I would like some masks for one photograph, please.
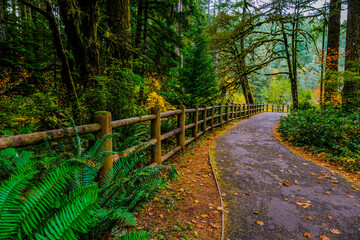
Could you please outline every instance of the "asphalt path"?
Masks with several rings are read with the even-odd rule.
[[[263,113],[245,121],[240,122],[224,135],[217,138],[213,147],[213,156],[217,169],[227,211],[225,239],[242,239],[258,240],[267,239],[297,239],[328,239],[355,240],[360,239],[360,198],[359,187],[336,174],[324,168],[291,153],[289,149],[278,142],[273,135],[273,128],[284,113]]]

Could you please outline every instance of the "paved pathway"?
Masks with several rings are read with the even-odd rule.
[[[313,239],[320,239],[320,235],[326,235],[329,239],[354,240],[360,239],[360,194],[354,185],[341,177],[317,165],[291,153],[289,149],[277,142],[273,136],[272,130],[283,113],[264,113],[245,121],[241,122],[233,128],[225,135],[217,138],[214,149],[215,160],[219,171],[222,191],[226,194],[225,201],[228,210],[226,238],[233,240],[240,239],[260,240],[265,239],[306,239],[304,233],[310,233]]]

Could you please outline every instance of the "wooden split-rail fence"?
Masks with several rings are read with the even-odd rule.
[[[137,117],[112,121],[110,112],[100,111],[102,112],[96,112],[94,117],[95,123],[80,126],[76,127],[76,131],[80,135],[95,133],[98,138],[102,138],[107,134],[112,132],[112,129],[118,128],[124,126],[150,121],[151,129],[151,138],[148,142],[152,145],[143,145],[151,147],[151,158],[152,162],[151,166],[159,165],[181,150],[185,150],[185,146],[196,140],[208,131],[236,119],[246,118],[261,112],[289,112],[289,105],[251,104],[229,104],[223,105],[217,105],[197,107],[187,110],[183,104],[180,109],[166,112],[161,112],[159,107],[151,109],[151,114]],[[50,137],[50,140],[57,140],[69,137],[75,136],[74,128],[68,127],[65,132],[63,129],[58,129],[0,138],[0,150],[12,147],[22,147],[36,144],[42,142],[45,137]],[[122,157],[126,156],[137,148],[137,145],[124,151],[121,155],[117,154],[107,157],[103,163],[102,174],[112,168],[113,163]],[[177,129],[161,134],[161,119],[172,117],[177,116]],[[175,148],[162,155],[161,142],[173,136],[177,136],[177,143]],[[112,151],[112,143],[111,139],[106,146],[106,151]],[[185,133],[187,129],[192,129],[191,136],[186,137]],[[186,125],[187,120],[192,123]]]

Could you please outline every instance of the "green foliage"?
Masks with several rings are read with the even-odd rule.
[[[0,94],[0,136],[7,136],[19,134],[23,134],[55,128],[59,123],[65,123],[64,119],[64,115],[58,112],[58,107],[55,102],[55,98],[50,94],[44,93],[36,93],[27,97],[19,95],[13,97],[1,96]]]
[[[324,152],[328,154],[328,158],[333,161],[337,161],[339,164],[343,164],[347,169],[360,170],[360,109],[354,109],[350,112],[341,109],[331,108],[329,107],[324,109],[316,109],[312,108],[305,110],[300,110],[285,117],[281,118],[280,122],[279,131],[282,137],[286,140],[298,146],[305,146],[310,147],[312,151],[319,152]]]
[[[1,171],[10,169],[10,173],[1,175],[4,180],[0,188],[0,239],[11,239],[15,237],[23,239],[100,239],[104,236],[109,235],[114,227],[121,228],[129,225],[133,227],[136,223],[133,213],[140,207],[153,198],[157,192],[166,186],[167,181],[172,181],[177,175],[175,168],[166,166],[143,167],[147,157],[140,152],[136,151],[114,163],[113,167],[106,174],[100,187],[97,182],[100,167],[105,157],[113,153],[104,151],[108,138],[114,138],[118,134],[110,134],[95,142],[94,146],[87,151],[82,147],[83,142],[77,134],[73,142],[74,151],[69,153],[49,158],[35,157],[31,158],[31,152],[18,153],[15,149],[7,149],[0,152],[0,161]],[[130,232],[123,235],[118,239],[147,239],[150,233],[146,232]]]
[[[128,69],[122,69],[115,65],[108,69],[107,70],[107,76],[94,77],[92,85],[79,95],[81,106],[84,110],[81,119],[86,122],[89,122],[96,111],[109,111],[112,115],[112,119],[120,119],[135,115],[144,111],[138,104],[138,93],[140,89],[144,84],[141,78]]]
[[[183,51],[183,67],[179,68],[176,80],[173,80],[169,83],[172,90],[163,93],[172,104],[175,105],[183,104],[190,107],[196,104],[203,105],[201,104],[209,103],[218,97],[219,91],[217,81],[215,77],[214,66],[214,61],[212,57],[208,52],[208,40],[204,32],[204,28],[199,26],[190,30],[187,36],[189,40],[188,45],[185,51]]]
[[[267,88],[263,94],[263,96],[268,104],[286,104],[290,101],[291,97],[291,94],[290,81],[283,76],[275,76],[277,77],[273,77],[273,79],[270,83],[268,88]]]

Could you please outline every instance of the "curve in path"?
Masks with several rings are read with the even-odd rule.
[[[322,234],[331,239],[343,239],[355,240],[360,239],[360,195],[353,184],[328,170],[293,154],[289,149],[279,143],[273,136],[272,130],[283,113],[265,113],[239,123],[223,136],[217,138],[212,150],[220,178],[222,190],[225,194],[225,201],[228,210],[227,219],[226,239],[249,239],[253,240],[270,239],[306,239],[305,233],[311,234],[313,239],[318,239]]]

